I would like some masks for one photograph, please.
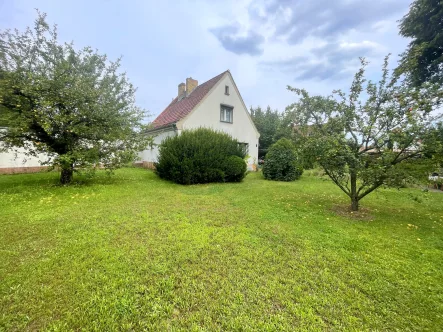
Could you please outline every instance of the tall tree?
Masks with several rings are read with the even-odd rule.
[[[387,57],[383,67],[382,79],[378,83],[366,82],[364,74],[367,63],[363,58],[361,69],[356,73],[348,95],[338,89],[332,97],[310,96],[306,90],[287,87],[301,98],[287,109],[295,115],[294,122],[305,138],[304,154],[314,154],[316,160],[330,178],[351,199],[351,210],[356,211],[359,207],[359,201],[382,185],[398,185],[404,180],[405,172],[398,165],[407,161],[412,162],[419,159],[422,153],[433,145],[432,127],[439,116],[431,116],[432,111],[443,97],[443,91],[437,86],[426,85],[419,89],[412,89],[408,85],[397,83],[396,78],[389,77]]]
[[[143,127],[141,123],[146,113],[135,105],[135,89],[124,73],[119,73],[120,60],[112,62],[89,47],[77,51],[71,43],[58,43],[56,27],[51,28],[46,21],[46,15],[39,13],[33,29],[28,28],[24,33],[8,30],[0,32],[0,122],[8,129],[0,131],[0,141],[3,149],[25,148],[29,155],[47,155],[48,159],[42,162],[57,167],[61,170],[60,183],[66,184],[71,182],[74,170],[101,167],[113,170],[134,159],[136,155],[146,144],[145,139],[140,134]]]
[[[404,16],[400,22],[400,33],[403,37],[412,38],[407,49],[401,56],[400,64],[397,69],[397,73],[406,75],[410,84],[415,86],[419,86],[424,82],[438,82],[443,85],[443,1],[439,0],[415,0],[410,7],[410,11]]]
[[[259,143],[259,157],[265,156],[270,146],[277,141],[276,136],[277,131],[280,125],[281,120],[281,116],[277,110],[273,110],[268,106],[265,112],[259,107],[250,109],[251,116],[260,134]]]
[[[435,161],[436,165],[436,169],[434,169],[434,171],[439,168],[443,168],[443,122],[438,122],[435,126],[431,131],[432,137],[433,137],[432,142],[433,143],[432,147],[429,152],[425,153],[427,158],[431,158]]]

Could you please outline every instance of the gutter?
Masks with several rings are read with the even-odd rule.
[[[171,123],[173,124],[169,124],[151,129],[149,129],[145,131],[145,134],[157,134],[165,131],[169,131],[171,129],[175,131],[177,131],[177,128],[176,123]]]

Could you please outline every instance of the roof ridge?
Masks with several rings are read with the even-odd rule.
[[[157,128],[162,127],[169,124],[175,123],[182,119],[190,113],[200,102],[209,92],[212,88],[222,77],[225,73],[230,72],[229,69],[199,85],[187,96],[179,100],[176,96],[171,102],[157,117],[152,123],[153,129]]]

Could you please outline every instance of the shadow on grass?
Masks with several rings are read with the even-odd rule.
[[[22,174],[0,175],[0,192],[6,193],[17,193],[28,190],[30,188],[38,187],[42,189],[58,188],[69,187],[73,188],[78,187],[87,187],[97,185],[111,185],[127,183],[131,179],[121,174],[118,177],[105,171],[100,170],[91,174],[76,172],[71,184],[67,185],[63,185],[59,183],[60,175],[59,171],[54,171]]]

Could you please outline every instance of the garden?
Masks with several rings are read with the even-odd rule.
[[[443,272],[441,268],[443,241],[443,205],[440,193],[425,192],[418,189],[380,189],[364,199],[360,211],[351,213],[347,198],[334,183],[315,171],[305,171],[299,180],[292,182],[266,181],[260,173],[249,173],[242,183],[216,183],[185,186],[162,180],[151,171],[135,168],[123,168],[110,178],[102,171],[94,179],[79,175],[71,186],[60,186],[57,172],[0,176],[0,330],[12,331],[41,330],[216,330],[292,330],[296,329],[327,330],[337,329],[358,330],[433,330],[443,325]]]
[[[136,89],[121,68],[121,57],[113,61],[93,47],[78,48],[58,40],[57,26],[47,23],[46,14],[38,11],[33,29],[0,31],[0,152],[15,155],[24,150],[24,159],[35,157],[51,171],[36,174],[0,175],[0,331],[177,331],[412,330],[441,330],[443,323],[443,212],[442,179],[431,174],[443,166],[442,74],[439,38],[429,37],[440,31],[441,14],[431,2],[416,0],[400,24],[400,34],[413,39],[394,70],[386,55],[380,75],[375,76],[364,56],[348,90],[334,89],[331,94],[317,95],[297,86],[286,86],[295,98],[283,111],[251,107],[249,114],[257,130],[258,155],[249,157],[246,143],[211,125],[184,129],[158,143],[159,154],[154,163],[155,171],[131,167],[136,160],[143,165],[139,152],[153,148],[155,139],[150,134],[149,113],[136,103]],[[246,159],[262,164],[260,172],[247,172]],[[433,23],[422,37],[423,20]],[[434,178],[431,188],[424,187],[430,173]],[[167,124],[176,129],[176,121]],[[423,55],[437,54],[435,59]]]

